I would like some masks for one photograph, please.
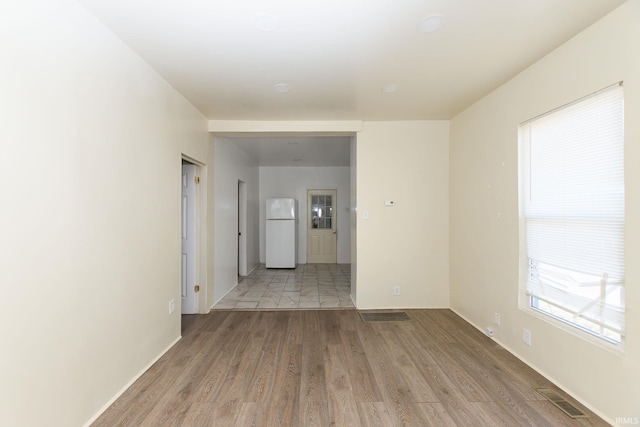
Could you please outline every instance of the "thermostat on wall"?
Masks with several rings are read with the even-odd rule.
[[[390,207],[395,206],[395,202],[392,200],[387,200],[384,202],[385,206],[386,206]]]

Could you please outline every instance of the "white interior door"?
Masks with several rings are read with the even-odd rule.
[[[196,313],[196,293],[195,289],[196,283],[196,185],[195,181],[196,173],[196,166],[192,164],[182,164],[182,199],[181,203],[182,209],[181,227],[182,245],[182,251],[181,310],[182,314],[191,314]]]
[[[238,181],[238,276],[248,276],[247,259],[247,238],[246,233],[247,225],[247,184],[242,181]]]
[[[337,223],[336,190],[308,190],[307,213],[307,263],[337,263]]]

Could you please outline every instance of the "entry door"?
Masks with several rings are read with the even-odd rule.
[[[337,225],[336,190],[308,190],[307,213],[307,263],[337,263]]]
[[[182,213],[181,224],[182,246],[182,269],[181,290],[182,314],[192,314],[196,313],[196,295],[195,291],[196,279],[196,185],[195,181],[196,173],[196,166],[192,164],[182,164]]]

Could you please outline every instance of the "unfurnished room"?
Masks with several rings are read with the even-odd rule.
[[[0,211],[0,329],[0,427],[212,426],[640,426],[640,104],[640,0],[236,0],[0,0],[0,187],[5,206]]]

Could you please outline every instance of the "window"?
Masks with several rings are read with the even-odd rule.
[[[331,193],[326,195],[312,195],[311,198],[311,228],[324,229],[332,229],[333,209],[332,197]]]
[[[620,83],[522,124],[520,128],[520,203],[523,244],[521,252],[522,268],[527,299],[531,308],[609,341],[620,343],[624,335],[625,294],[624,289],[624,118],[623,89]]]

